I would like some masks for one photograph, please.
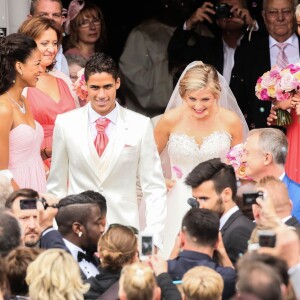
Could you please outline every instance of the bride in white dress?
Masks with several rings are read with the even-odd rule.
[[[154,129],[154,133],[158,149],[161,155],[163,168],[167,178],[166,183],[168,188],[167,203],[167,216],[164,239],[164,248],[161,254],[165,259],[169,257],[181,225],[182,218],[190,207],[187,202],[188,198],[192,197],[191,189],[184,182],[186,175],[201,162],[214,158],[220,158],[225,161],[226,155],[231,147],[243,142],[248,130],[246,122],[229,87],[224,78],[217,72],[215,68],[200,61],[189,64],[182,74],[174,90],[167,108]]]

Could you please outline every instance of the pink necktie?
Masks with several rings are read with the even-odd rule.
[[[288,59],[285,52],[285,48],[289,45],[286,43],[278,43],[275,45],[279,48],[279,52],[277,58],[276,65],[281,68],[285,68],[288,64]]]
[[[108,125],[110,121],[109,119],[105,118],[99,118],[96,122],[97,135],[94,142],[95,148],[96,146],[97,153],[101,156],[105,149],[108,143],[108,138],[105,132],[105,130]]]

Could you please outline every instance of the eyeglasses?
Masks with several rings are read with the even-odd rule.
[[[79,24],[79,27],[83,28],[87,28],[91,25],[96,26],[100,26],[101,22],[99,18],[93,18],[92,20],[88,19],[84,19],[82,22],[82,23]]]
[[[292,9],[275,10],[274,8],[274,10],[270,10],[266,11],[266,13],[270,18],[275,19],[279,17],[279,13],[282,17],[287,18],[288,18],[294,15],[292,14],[294,13]]]
[[[109,229],[119,227],[123,227],[124,229],[124,227],[130,230],[136,235],[140,234],[139,233],[139,230],[136,228],[132,226],[122,225],[123,224],[113,223],[115,224],[110,224],[108,228]]]

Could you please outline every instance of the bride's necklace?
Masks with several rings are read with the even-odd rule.
[[[26,109],[24,101],[22,101],[22,105],[23,103],[22,107],[11,95],[7,90],[7,94],[9,95],[10,99],[13,103],[17,105],[21,113],[24,114],[26,113]]]

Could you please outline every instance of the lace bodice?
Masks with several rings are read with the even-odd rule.
[[[170,156],[171,167],[177,166],[183,174],[183,178],[196,166],[200,163],[207,160],[214,158],[220,158],[224,161],[229,150],[231,145],[231,135],[225,131],[216,131],[208,136],[203,138],[203,141],[201,145],[197,143],[194,137],[187,135],[183,133],[171,133],[169,139],[168,148],[169,158]],[[172,177],[175,178],[177,177],[172,168]]]

